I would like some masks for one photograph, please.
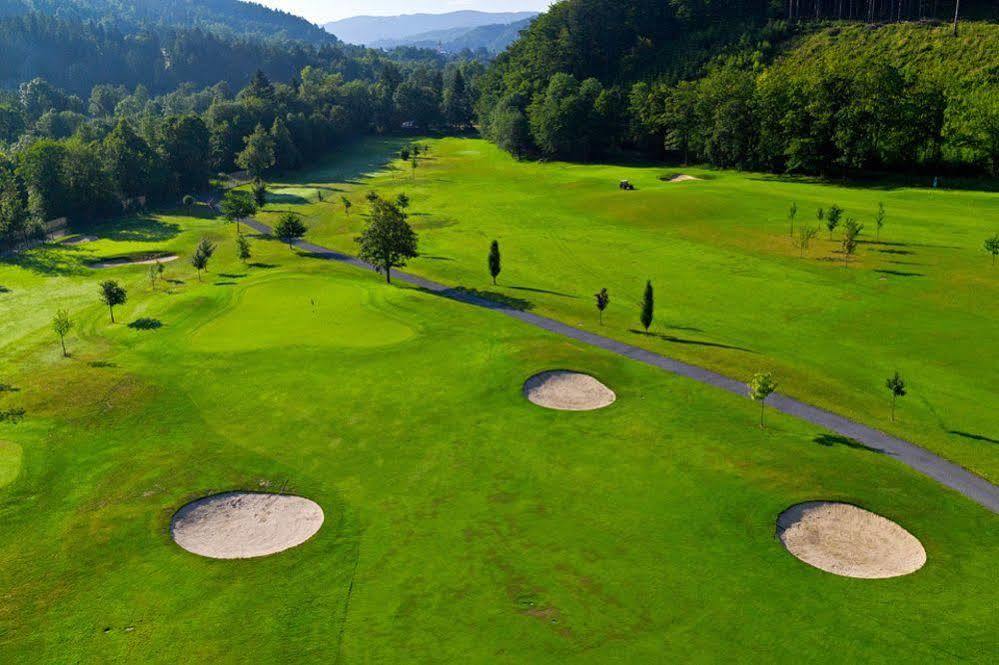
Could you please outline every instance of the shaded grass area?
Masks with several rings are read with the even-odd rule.
[[[982,351],[999,345],[999,301],[982,295],[996,290],[999,278],[981,247],[999,217],[999,194],[942,188],[912,187],[895,180],[861,184],[654,166],[518,162],[485,141],[470,139],[427,140],[431,154],[413,178],[399,167],[343,187],[356,203],[349,217],[336,205],[301,206],[313,240],[347,253],[355,250],[354,238],[363,223],[364,193],[372,189],[389,198],[405,191],[424,255],[410,263],[411,271],[439,281],[522,300],[520,307],[736,377],[747,377],[762,369],[775,370],[784,392],[912,440],[995,481],[999,478],[999,449],[951,432],[972,431],[999,437],[999,412],[981,406],[995,402],[999,387],[996,357]],[[838,229],[831,238],[815,212],[836,203],[866,226],[856,255],[844,266]],[[889,422],[889,399],[883,381],[898,368],[913,389],[901,403],[899,422]],[[656,313],[650,336],[635,336],[642,288],[649,278],[656,289]],[[799,207],[795,225],[822,226],[802,259],[792,241],[787,211],[792,201]],[[491,239],[500,240],[504,270],[494,288],[485,261]],[[612,301],[600,327],[592,293],[607,287]],[[877,238],[873,219],[879,202],[885,203],[888,221]],[[663,175],[690,174],[705,180],[671,183],[659,180]],[[639,188],[631,193],[618,190],[618,181],[627,179]],[[678,336],[668,323],[698,330]]]

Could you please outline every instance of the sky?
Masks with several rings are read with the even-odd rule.
[[[357,15],[393,15],[417,13],[443,13],[461,10],[473,10],[495,12],[522,11],[544,11],[555,0],[253,0],[259,4],[293,13],[320,24]]]

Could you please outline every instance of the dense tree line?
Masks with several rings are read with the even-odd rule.
[[[204,193],[213,174],[246,168],[254,176],[297,168],[359,134],[390,131],[405,126],[420,130],[432,127],[463,128],[472,122],[472,84],[481,67],[475,63],[453,63],[444,68],[425,63],[409,64],[380,60],[370,78],[346,79],[339,70],[308,66],[289,83],[274,83],[261,71],[235,96],[224,83],[201,90],[187,85],[167,95],[152,97],[141,86],[133,90],[104,84],[95,86],[86,102],[37,78],[21,85],[17,94],[0,97],[0,128],[9,147],[0,153],[0,243],[16,241],[39,234],[41,221],[66,216],[77,220],[119,213],[144,196],[148,201],[178,200],[182,195]]]
[[[622,148],[727,166],[820,173],[858,169],[947,168],[996,172],[999,167],[999,80],[999,25],[972,22],[957,39],[946,22],[879,25],[825,21],[840,17],[865,21],[898,21],[923,16],[947,17],[956,8],[954,2],[794,0],[788,2],[699,0],[652,1],[565,0],[537,20],[482,78],[478,117],[487,136],[515,155],[587,159]],[[961,13],[997,19],[999,8],[993,3],[965,0]]]

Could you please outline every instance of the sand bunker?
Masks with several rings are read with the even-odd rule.
[[[159,263],[167,263],[180,258],[176,255],[163,255],[165,256],[143,257],[137,257],[133,258],[129,257],[116,258],[90,264],[89,267],[93,269],[101,269],[117,267],[129,265],[149,265]]]
[[[669,178],[667,182],[674,183],[678,182],[693,181],[701,180],[701,178],[685,174],[680,174]]]
[[[171,522],[172,538],[184,549],[202,556],[220,559],[241,559],[270,555],[302,544],[318,531],[325,518],[320,506],[311,500],[296,496],[264,493],[230,492],[202,498],[187,504],[176,512]]]
[[[575,411],[592,410],[605,407],[615,402],[616,396],[614,392],[592,376],[570,371],[556,370],[543,372],[530,377],[524,384],[524,393],[528,400],[537,405],[551,409]]]
[[[893,521],[853,505],[843,503],[815,501],[792,506],[782,513],[777,519],[777,534],[789,552],[809,565],[834,574],[848,577],[872,579],[888,578],[910,574],[921,568],[926,562],[926,552],[918,539]]]

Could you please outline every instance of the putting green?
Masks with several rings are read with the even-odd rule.
[[[191,342],[192,350],[219,352],[234,352],[296,346],[377,347],[402,343],[416,334],[411,327],[383,312],[386,303],[397,296],[390,291],[378,293],[346,283],[338,283],[322,277],[285,277],[263,280],[240,291],[232,304],[207,323],[194,331]],[[358,330],[367,331],[362,335],[357,335]]]
[[[23,453],[21,445],[5,441],[0,441],[0,487],[7,485],[14,481],[17,477],[19,473],[21,465]]]

